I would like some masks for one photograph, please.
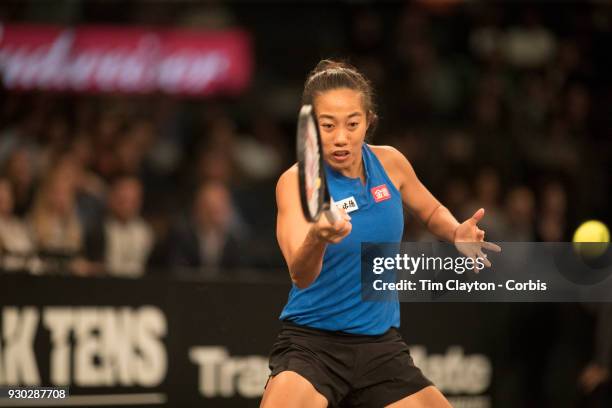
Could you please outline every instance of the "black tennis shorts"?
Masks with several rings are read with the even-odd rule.
[[[402,399],[432,384],[414,364],[406,344],[396,328],[392,328],[382,335],[376,336],[357,335],[316,329],[284,322],[282,328],[270,354],[271,377],[285,371],[294,371],[309,381],[317,391],[326,397],[330,407],[358,407],[379,408]]]

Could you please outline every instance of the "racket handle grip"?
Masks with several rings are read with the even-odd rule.
[[[342,219],[342,215],[340,211],[333,200],[331,200],[330,203],[330,209],[325,211],[324,213],[328,221],[332,224],[341,219]]]

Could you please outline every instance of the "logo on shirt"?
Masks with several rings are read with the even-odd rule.
[[[358,210],[359,208],[353,195],[349,197],[335,202],[336,206],[340,209],[344,209],[347,213]]]
[[[371,192],[374,198],[375,202],[380,202],[391,198],[391,195],[386,185],[387,184],[383,184],[378,186],[371,189]]]

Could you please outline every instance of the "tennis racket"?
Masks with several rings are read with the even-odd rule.
[[[300,196],[304,217],[310,222],[316,222],[323,212],[329,222],[333,224],[342,217],[340,212],[334,203],[329,193],[326,182],[323,160],[321,140],[317,123],[312,105],[302,105],[298,118],[297,135],[297,150]]]

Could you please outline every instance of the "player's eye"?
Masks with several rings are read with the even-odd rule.
[[[354,128],[358,127],[359,123],[360,122],[350,122],[349,125],[350,128]]]
[[[324,123],[320,125],[322,126],[321,127],[328,130],[333,128],[333,124],[328,123]]]

